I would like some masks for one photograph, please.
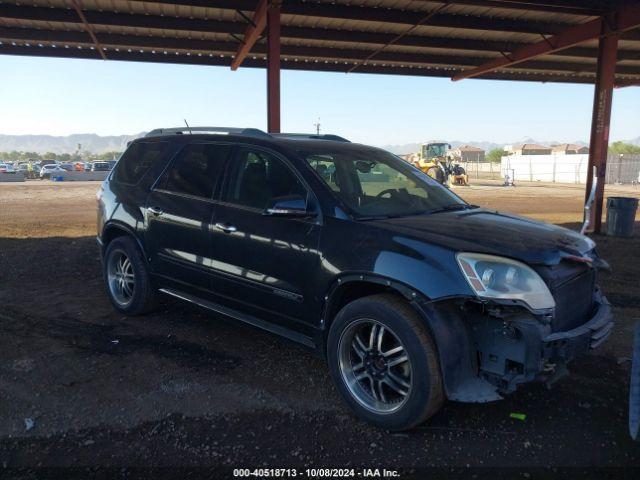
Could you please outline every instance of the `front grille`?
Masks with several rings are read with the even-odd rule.
[[[559,287],[552,293],[556,302],[555,316],[552,327],[554,331],[563,331],[572,329],[587,321],[591,316],[593,305],[594,277],[592,269],[570,280]]]
[[[595,270],[587,265],[571,262],[561,262],[558,266],[544,268],[539,272],[549,287],[556,303],[555,313],[551,328],[554,332],[570,330],[590,320],[593,309],[595,282]]]

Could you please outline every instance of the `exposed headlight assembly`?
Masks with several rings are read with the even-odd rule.
[[[509,300],[519,300],[527,304],[531,309],[538,310],[554,308],[555,302],[547,286],[538,274],[526,264],[507,258],[490,255],[474,253],[458,253],[456,257],[463,274],[478,297],[490,299]]]

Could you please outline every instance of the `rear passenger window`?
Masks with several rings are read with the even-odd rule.
[[[155,161],[162,157],[168,147],[168,142],[136,142],[131,145],[123,154],[117,164],[114,174],[114,180],[126,184],[134,185],[138,183],[147,172]]]
[[[164,189],[171,192],[190,195],[209,199],[212,198],[214,187],[222,172],[225,162],[231,151],[231,145],[217,144],[191,144],[184,147],[172,163],[167,174]]]

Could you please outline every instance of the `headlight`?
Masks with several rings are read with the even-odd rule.
[[[520,262],[506,258],[489,255],[473,253],[458,253],[456,257],[464,276],[477,296],[484,298],[512,300],[521,300],[534,310],[554,308],[555,302],[547,286],[537,273],[528,266]]]

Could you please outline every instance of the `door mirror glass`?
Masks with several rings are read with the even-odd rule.
[[[267,207],[264,211],[264,215],[295,217],[305,217],[310,215],[310,213],[307,209],[307,202],[301,195],[288,195],[286,196],[272,198],[268,203]]]

